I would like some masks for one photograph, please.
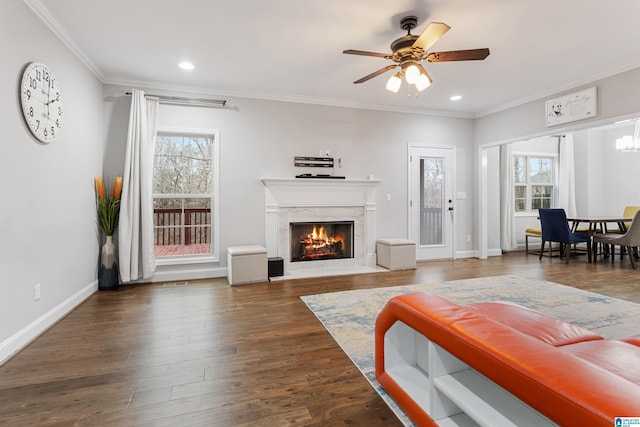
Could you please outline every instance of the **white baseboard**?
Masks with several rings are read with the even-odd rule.
[[[472,250],[469,250],[465,251],[457,251],[455,257],[456,255],[456,259],[468,258],[472,258],[477,257],[477,251]]]
[[[487,254],[489,257],[492,256],[502,256],[502,251],[500,248],[497,248],[493,249],[488,249]]]
[[[1,343],[0,344],[0,365],[1,365],[26,346],[61,319],[96,291],[99,283],[95,280],[37,319]]]
[[[468,251],[462,252],[457,253],[458,258],[476,258],[480,259],[480,253],[477,249],[472,251]],[[488,249],[487,253],[487,257],[498,256],[502,256],[502,250],[499,248],[495,249]]]

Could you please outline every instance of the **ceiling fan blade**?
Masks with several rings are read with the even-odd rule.
[[[366,76],[358,80],[354,81],[354,84],[357,84],[365,82],[384,73],[397,67],[396,63],[395,65],[389,65]]]
[[[438,22],[431,22],[419,37],[413,44],[413,47],[418,47],[422,48],[425,52],[447,32],[451,28],[446,24]]]
[[[379,53],[366,51],[357,50],[350,49],[342,51],[344,54],[348,54],[365,56],[369,56],[385,58],[390,59],[391,55],[383,53]]]
[[[462,61],[473,60],[484,60],[490,53],[488,48],[484,48],[480,49],[460,50],[455,51],[435,52],[429,53],[425,59],[430,62]]]

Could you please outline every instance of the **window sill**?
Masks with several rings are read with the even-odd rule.
[[[517,212],[519,213],[514,213],[514,217],[519,218],[526,218],[533,217],[537,218],[539,216],[538,212]]]

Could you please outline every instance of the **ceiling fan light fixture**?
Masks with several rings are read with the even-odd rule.
[[[447,24],[440,22],[430,22],[419,36],[411,34],[411,30],[417,26],[417,16],[407,16],[401,19],[401,27],[408,34],[395,40],[391,44],[392,53],[383,53],[351,49],[343,50],[344,54],[367,56],[390,60],[394,63],[352,82],[356,85],[367,81],[399,66],[402,70],[387,81],[386,89],[396,93],[402,82],[396,81],[396,77],[401,79],[403,75],[409,85],[415,85],[417,92],[422,91],[431,85],[432,79],[426,72],[421,64],[423,61],[434,62],[484,60],[490,53],[488,48],[435,52],[429,52],[430,48],[451,28]]]
[[[415,65],[417,64],[412,63],[412,64],[405,68],[405,78],[408,84],[415,84],[418,80],[418,79],[421,74],[419,68]]]
[[[401,79],[401,73],[399,72],[389,78],[386,85],[386,89],[394,93],[397,93],[401,85],[402,80]]]
[[[415,84],[416,88],[420,92],[424,90],[430,86],[432,82],[432,80],[429,75],[425,73],[421,73],[418,78]]]

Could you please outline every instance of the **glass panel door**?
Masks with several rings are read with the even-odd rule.
[[[417,242],[416,254],[417,260],[444,259],[454,259],[454,249],[453,226],[455,217],[454,212],[453,187],[455,148],[434,148],[414,146],[410,146],[409,160],[410,214],[409,219],[410,239]]]

